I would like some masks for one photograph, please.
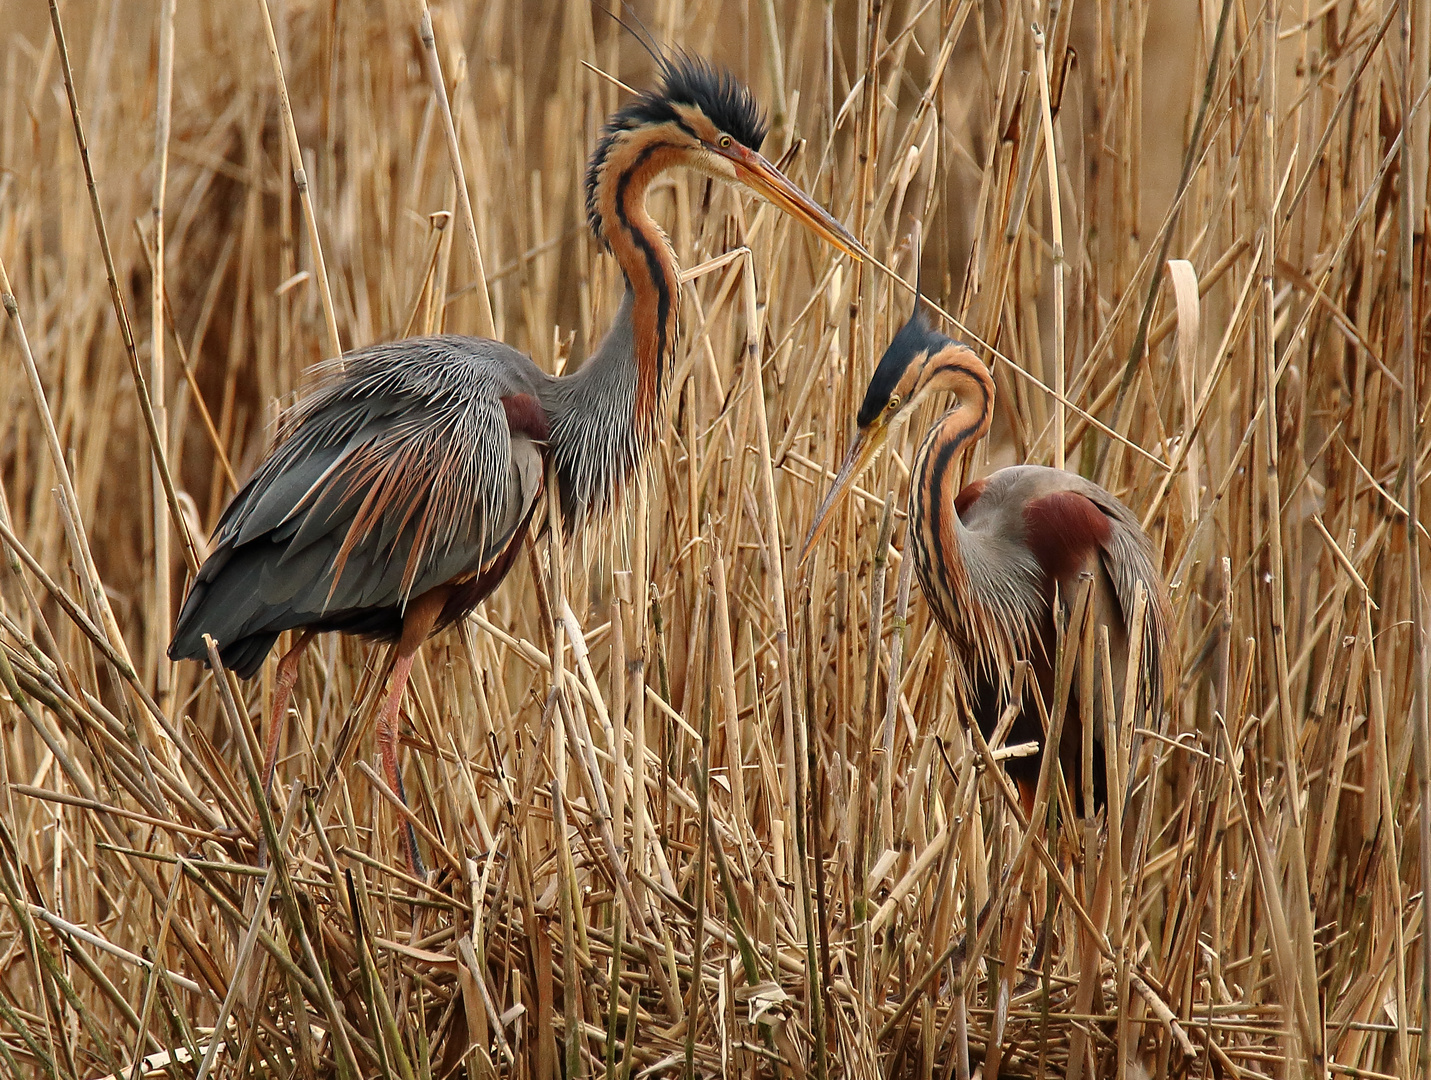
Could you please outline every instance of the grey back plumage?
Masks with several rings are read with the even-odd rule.
[[[1002,468],[984,479],[982,491],[958,520],[959,549],[970,595],[979,602],[964,609],[955,603],[941,580],[926,582],[926,573],[919,562],[921,584],[933,601],[942,623],[977,669],[968,673],[1006,679],[1012,674],[1012,660],[1028,659],[1039,637],[1047,609],[1042,590],[1044,572],[1026,542],[1025,508],[1048,495],[1069,491],[1090,500],[1109,521],[1108,539],[1101,545],[1098,567],[1110,590],[1111,613],[1121,625],[1113,627],[1115,651],[1119,648],[1118,635],[1130,626],[1140,582],[1147,596],[1139,677],[1145,705],[1157,710],[1161,705],[1169,653],[1170,616],[1166,592],[1149,543],[1136,517],[1121,501],[1095,482],[1066,471],[1035,464]],[[1115,687],[1121,700],[1122,686]]]
[[[611,507],[630,472],[638,466],[652,436],[630,421],[636,394],[631,292],[628,288],[613,324],[595,354],[573,375],[558,378],[541,371],[526,355],[498,341],[457,335],[416,338],[368,347],[317,367],[317,382],[281,419],[275,449],[225,510],[215,530],[212,555],[201,568],[178,619],[169,653],[172,658],[204,658],[203,633],[217,639],[225,664],[245,678],[255,672],[281,631],[304,626],[395,639],[407,601],[436,586],[479,576],[529,519],[543,483],[545,455],[553,456],[566,524],[573,531]],[[549,427],[549,442],[512,431],[501,399],[518,395],[534,398]]]
[[[538,397],[550,380],[523,354],[501,343],[479,338],[440,336],[380,344],[319,367],[317,383],[283,417],[273,452],[225,510],[215,532],[213,553],[201,569],[179,618],[169,654],[175,658],[203,658],[202,633],[210,633],[224,648],[224,662],[243,675],[252,674],[280,631],[305,625],[393,637],[408,599],[455,578],[480,573],[525,521],[541,485],[541,449],[528,437],[510,432],[501,398],[520,393]]]

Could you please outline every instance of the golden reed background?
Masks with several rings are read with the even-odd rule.
[[[1427,78],[1431,25],[1424,5],[1358,0],[1052,2],[659,0],[636,8],[659,42],[713,57],[749,81],[774,120],[765,151],[906,277],[910,224],[923,222],[925,290],[998,352],[999,421],[971,469],[1055,460],[1060,405],[1037,385],[1065,372],[1067,462],[1117,492],[1147,523],[1173,591],[1181,665],[1168,730],[1144,737],[1128,778],[1144,795],[1114,827],[1139,857],[1097,860],[1107,825],[1037,822],[1027,843],[967,745],[947,691],[946,655],[917,590],[900,606],[906,464],[932,413],[915,419],[802,580],[790,558],[846,441],[866,377],[911,300],[886,274],[852,265],[751,199],[682,174],[660,185],[652,203],[686,269],[745,245],[751,252],[689,282],[670,421],[642,492],[570,550],[553,579],[542,539],[530,565],[570,610],[555,638],[525,562],[469,623],[426,647],[404,710],[407,779],[439,878],[429,886],[402,877],[392,808],[375,794],[370,723],[382,651],[330,638],[305,660],[280,772],[287,848],[271,873],[254,867],[247,764],[212,675],[161,659],[185,580],[184,530],[199,552],[220,507],[265,451],[275,413],[332,347],[259,2],[176,5],[120,0],[62,4],[63,54],[44,4],[0,0],[0,254],[15,301],[0,339],[0,1071],[21,1076],[194,1075],[212,1046],[211,1075],[564,1075],[961,1076],[999,1040],[1007,1075],[1407,1076],[1425,1060],[1427,790],[1423,525],[1407,527],[1428,473]],[[620,275],[584,229],[581,176],[601,120],[625,96],[604,76],[647,87],[652,60],[593,5],[439,3],[432,11],[499,334],[554,370],[585,356],[616,306]],[[479,297],[412,2],[269,3],[342,346],[432,330],[475,331]],[[133,374],[143,373],[183,521],[170,515]],[[1012,946],[1023,962],[1003,1019],[990,1011],[995,959]],[[98,194],[92,208],[64,83],[70,69]],[[266,704],[272,665],[239,699],[250,723]],[[111,301],[98,210],[134,352]],[[1022,949],[1003,940],[1017,910],[1032,912]],[[1051,192],[1042,115],[1047,101],[1057,171]],[[161,190],[163,276],[151,274]]]

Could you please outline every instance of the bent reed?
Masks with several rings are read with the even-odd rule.
[[[178,601],[221,508],[268,450],[277,412],[336,351],[426,332],[491,333],[560,373],[592,351],[621,299],[621,271],[587,231],[582,174],[603,120],[655,71],[637,40],[591,3],[434,4],[403,3],[65,4],[54,11],[9,2],[0,86],[0,836],[0,1074],[26,1076],[964,1077],[997,1060],[1004,1076],[1408,1076],[1427,1065],[1425,909],[1431,849],[1425,650],[1431,298],[1427,284],[1430,29],[1414,3],[884,0],[655,0],[635,6],[656,42],[711,58],[747,82],[770,116],[763,154],[846,225],[877,260],[857,266],[763,203],[697,176],[663,178],[650,199],[686,277],[667,424],[623,504],[566,546],[541,531],[486,603],[421,649],[400,713],[404,779],[431,879],[409,876],[372,732],[388,654],[329,634],[301,662],[271,807],[254,800],[275,663],[246,685],[164,657]],[[1058,464],[1098,481],[1140,517],[1171,589],[1176,668],[1163,716],[1094,717],[1119,733],[1107,816],[1073,817],[1082,800],[1052,775],[1026,829],[997,762],[1026,748],[976,745],[955,709],[946,649],[906,560],[908,465],[940,402],[908,423],[797,572],[798,545],[845,451],[872,367],[910,309],[913,225],[923,228],[923,289],[994,372],[997,415],[968,478],[1014,463]],[[1061,648],[1096,657],[1098,641],[1071,632]]]

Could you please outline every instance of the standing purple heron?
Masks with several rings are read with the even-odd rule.
[[[806,560],[838,504],[877,455],[891,433],[927,396],[945,391],[955,396],[954,406],[935,422],[920,444],[913,461],[909,502],[910,543],[920,586],[951,647],[958,699],[987,739],[992,737],[1011,699],[1016,661],[1028,661],[1031,671],[1008,736],[1009,743],[1044,742],[1035,692],[1050,711],[1054,708],[1055,596],[1067,608],[1083,575],[1090,575],[1092,622],[1108,626],[1115,702],[1119,710],[1130,654],[1129,635],[1138,583],[1148,594],[1138,684],[1143,706],[1160,709],[1168,653],[1169,601],[1148,540],[1135,517],[1116,497],[1094,482],[1064,470],[1034,465],[1006,467],[957,491],[960,460],[990,428],[995,390],[992,374],[969,347],[930,328],[916,301],[915,311],[887,348],[870,382],[858,416],[858,433],[808,534],[801,560]],[[1066,777],[1081,779],[1082,733],[1078,695],[1081,679],[1075,676],[1063,727],[1059,759]],[[1008,760],[1006,768],[1018,786],[1026,810],[1031,808],[1042,754]],[[1106,800],[1105,762],[1100,725],[1094,724],[1093,785],[1095,806]],[[1102,677],[1097,677],[1090,716],[1102,718]],[[1082,783],[1072,793],[1081,805]]]
[[[565,522],[574,530],[610,506],[663,429],[669,367],[676,347],[679,280],[668,239],[647,211],[646,192],[659,174],[678,165],[752,189],[841,250],[859,259],[861,247],[842,226],[758,153],[768,125],[748,88],[700,59],[680,55],[660,60],[661,88],[643,93],[609,117],[586,171],[586,207],[591,229],[624,271],[626,290],[613,323],[595,354],[571,376],[548,376],[525,355],[498,341],[449,335],[415,338],[371,347],[322,366],[319,382],[283,416],[274,450],[224,510],[214,534],[213,552],[200,569],[180,613],[168,656],[203,660],[206,633],[218,643],[221,662],[244,679],[255,675],[283,630],[301,631],[280,661],[265,743],[264,789],[271,788],[278,742],[302,652],[316,632],[338,631],[397,644],[394,665],[376,727],[386,781],[402,797],[395,738],[400,701],[418,648],[429,635],[463,618],[506,577],[521,546],[544,487],[544,466],[553,463]],[[422,867],[410,826],[401,838],[410,868]]]

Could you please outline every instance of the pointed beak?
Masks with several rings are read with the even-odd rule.
[[[876,458],[888,437],[890,427],[882,415],[869,427],[860,431],[851,446],[831,488],[817,512],[802,549],[796,569],[803,569],[817,541],[826,529],[836,507],[841,504],[859,478]]]
[[[834,246],[858,261],[863,261],[867,254],[857,240],[842,224],[787,178],[759,153],[736,144],[729,148],[715,150],[730,160],[740,182],[800,222]]]

